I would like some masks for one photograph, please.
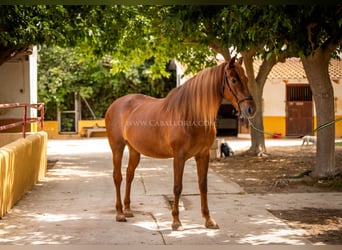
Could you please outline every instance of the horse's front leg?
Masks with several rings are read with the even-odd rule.
[[[184,169],[185,161],[184,157],[179,156],[175,156],[177,157],[174,157],[174,186],[173,190],[174,194],[174,201],[172,211],[173,220],[172,225],[172,230],[178,231],[182,231],[183,229],[181,222],[179,218],[179,202],[182,190],[182,181]]]
[[[209,211],[208,205],[207,194],[207,176],[209,164],[209,151],[206,152],[196,156],[195,158],[197,165],[198,183],[200,191],[201,204],[201,208],[202,216],[203,216],[205,220],[205,224],[206,228],[213,229],[218,229],[219,227],[218,225],[213,218],[211,218]]]

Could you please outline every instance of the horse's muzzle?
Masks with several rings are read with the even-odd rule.
[[[246,118],[253,118],[256,112],[256,105],[253,99],[244,102],[240,104],[240,107],[242,115]]]

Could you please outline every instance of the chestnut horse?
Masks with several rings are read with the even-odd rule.
[[[105,120],[109,143],[112,151],[114,168],[113,177],[116,190],[116,220],[122,222],[126,221],[126,217],[133,217],[130,207],[130,192],[135,170],[140,160],[140,154],[156,158],[173,158],[174,184],[173,190],[174,194],[174,201],[172,211],[173,220],[172,225],[172,230],[182,230],[182,225],[179,216],[179,201],[182,190],[182,183],[185,161],[193,156],[196,160],[201,203],[201,211],[207,228],[215,229],[219,228],[214,219],[210,216],[207,199],[207,175],[209,163],[209,151],[215,139],[216,134],[215,121],[218,109],[223,99],[227,100],[247,118],[252,117],[257,109],[247,86],[247,78],[241,65],[242,59],[235,63],[235,56],[230,61],[215,67],[205,69],[180,86],[171,90],[167,96],[159,99],[139,94],[130,94],[119,98],[111,104],[106,113]],[[122,203],[120,189],[122,178],[121,168],[123,153],[126,144],[129,150],[129,158],[126,176],[126,188],[124,200],[124,210]]]

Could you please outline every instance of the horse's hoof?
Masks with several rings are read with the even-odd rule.
[[[125,215],[121,214],[120,214],[116,216],[116,221],[121,222],[126,222],[127,221]]]
[[[173,223],[172,226],[172,230],[175,231],[184,231],[184,230],[183,226],[179,223]]]
[[[211,229],[219,229],[219,228],[218,224],[214,221],[213,220],[211,221],[207,221],[205,225],[206,228]]]
[[[125,210],[124,212],[124,216],[128,218],[134,217],[134,215],[132,211],[130,210]]]

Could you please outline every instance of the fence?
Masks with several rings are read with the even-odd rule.
[[[43,130],[44,128],[44,105],[43,103],[31,104],[15,103],[11,103],[13,104],[0,104],[0,110],[4,109],[23,108],[23,113],[21,121],[13,122],[4,125],[0,125],[0,131],[5,130],[10,128],[22,126],[22,134],[24,139],[26,136],[26,125],[30,123],[39,122],[40,122],[40,129]],[[33,108],[38,109],[36,110],[40,112],[40,118],[37,113],[37,117],[29,117],[27,116],[29,108]]]

